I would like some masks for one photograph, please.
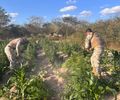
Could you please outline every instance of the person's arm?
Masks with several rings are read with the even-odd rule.
[[[20,39],[17,43],[16,47],[16,51],[18,58],[20,55],[20,46],[21,42]]]
[[[90,50],[91,46],[92,32],[90,35],[89,33],[86,37],[85,42],[85,48],[86,50]]]

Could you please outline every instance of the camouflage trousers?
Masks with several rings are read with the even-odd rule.
[[[11,70],[14,66],[15,64],[15,57],[14,50],[8,46],[6,46],[4,50],[5,53],[10,63],[9,67],[10,67]]]
[[[96,49],[95,47],[92,55],[91,58],[91,64],[93,68],[94,72],[94,73],[99,74],[101,72],[100,65],[101,55],[103,54],[104,48],[102,47],[96,47]]]

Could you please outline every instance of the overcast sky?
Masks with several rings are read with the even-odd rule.
[[[81,19],[87,20],[91,22],[93,22],[100,19],[107,19],[114,16],[119,16],[120,14],[120,0],[0,0],[0,6],[4,8],[10,15],[12,18],[12,20],[14,23],[21,24],[25,23],[30,16],[41,16],[45,18],[45,20],[49,21],[54,18],[58,17],[75,16]]]

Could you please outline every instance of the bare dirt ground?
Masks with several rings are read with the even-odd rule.
[[[32,71],[34,75],[40,75],[38,74],[43,73],[43,77],[42,75],[44,81],[45,81],[48,86],[53,92],[53,98],[52,96],[50,100],[60,100],[60,95],[62,92],[64,88],[65,82],[64,78],[62,77],[66,74],[67,70],[66,68],[53,67],[53,66],[49,61],[47,57],[46,58],[45,54],[43,50],[38,50],[37,53],[36,65],[34,69]]]
[[[116,98],[112,96],[107,96],[109,95],[105,96],[104,100],[120,100],[120,92],[119,92],[116,97]]]

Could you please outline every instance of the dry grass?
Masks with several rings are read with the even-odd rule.
[[[107,48],[119,51],[120,53],[120,43],[118,42],[107,42],[106,44]]]

